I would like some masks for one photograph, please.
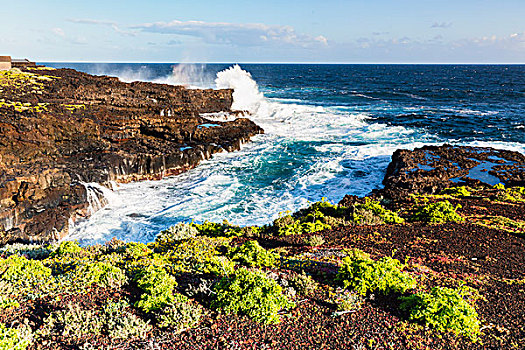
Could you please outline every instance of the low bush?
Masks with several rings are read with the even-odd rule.
[[[140,300],[135,303],[135,306],[145,312],[155,311],[166,305],[172,303],[174,299],[173,291],[177,285],[176,279],[164,270],[164,269],[153,266],[148,266],[136,275],[136,281],[139,288],[143,290]]]
[[[33,340],[33,334],[30,327],[26,325],[22,325],[17,328],[6,327],[3,323],[0,323],[0,350],[24,350],[28,348],[31,344]]]
[[[457,212],[457,210],[462,207],[458,204],[455,208],[449,201],[443,201],[441,202],[431,203],[421,207],[419,207],[410,220],[414,221],[420,221],[428,223],[437,223],[435,224],[450,222],[460,222],[464,220]]]
[[[365,200],[365,203],[358,203],[353,205],[353,210],[351,216],[353,222],[359,225],[363,225],[392,224],[403,223],[404,219],[400,217],[396,213],[384,208],[378,201],[374,201],[367,197]]]
[[[262,322],[268,324],[274,324],[280,322],[278,312],[282,309],[290,308],[295,306],[295,304],[282,295],[282,288],[273,280],[269,278],[261,271],[251,271],[244,268],[241,268],[236,271],[235,275],[230,278],[223,278],[215,287],[216,297],[211,306],[227,313],[239,313],[244,314],[258,322]]]
[[[50,253],[50,258],[59,257],[70,255],[73,255],[80,254],[84,253],[83,249],[78,245],[78,242],[74,241],[64,241],[59,244],[59,246]]]
[[[220,223],[215,223],[206,221],[201,224],[197,224],[192,222],[190,225],[197,230],[200,235],[211,237],[236,237],[241,235],[241,228],[237,226],[232,225],[225,219],[222,224]]]
[[[94,262],[80,265],[74,270],[70,274],[74,276],[79,286],[88,286],[94,283],[102,287],[109,288],[119,288],[127,283],[127,278],[123,270],[108,263],[104,262]]]
[[[230,256],[233,260],[250,267],[254,266],[261,267],[263,266],[270,267],[274,266],[276,262],[280,255],[268,251],[259,245],[258,241],[252,240],[254,241],[247,241],[242,245],[232,250]]]
[[[37,332],[44,339],[51,338],[55,335],[59,335],[63,337],[68,338],[76,342],[85,338],[101,334],[103,323],[103,318],[94,310],[87,310],[82,308],[78,305],[69,303],[65,309],[52,312],[44,321],[43,327]]]
[[[162,252],[167,251],[171,249],[173,245],[183,240],[194,238],[198,235],[199,231],[195,227],[195,225],[180,223],[176,225],[171,227],[166,230],[160,232],[157,236],[154,243],[154,247],[155,251]]]
[[[305,237],[303,241],[305,245],[313,247],[316,247],[324,244],[325,242],[323,236],[319,235],[311,235],[313,236],[309,236]]]
[[[180,294],[176,294],[173,302],[159,310],[156,315],[159,327],[164,328],[169,328],[178,333],[194,327],[199,323],[201,318],[203,315],[203,308],[192,302],[186,297]]]
[[[294,288],[296,292],[302,295],[307,296],[318,288],[318,284],[311,276],[306,274],[303,272],[300,274],[295,274],[289,278],[290,285]]]
[[[441,190],[441,194],[452,195],[450,196],[461,197],[466,197],[471,196],[471,192],[468,190],[466,186],[459,186],[457,187],[447,188],[442,191]]]
[[[402,272],[404,265],[399,260],[388,257],[384,257],[376,261],[373,260],[365,253],[355,250],[345,257],[336,277],[337,281],[347,288],[363,295],[369,292],[377,292],[382,294],[397,293],[404,293],[408,290],[415,288],[417,281],[407,273]]]
[[[111,339],[124,339],[135,338],[144,339],[152,327],[150,326],[149,321],[145,321],[128,311],[129,305],[126,300],[119,300],[118,302],[110,301],[103,307],[104,319],[104,329]]]
[[[467,300],[469,296],[468,290],[464,288],[454,289],[443,287],[433,287],[430,293],[426,293],[422,292],[405,297],[402,297],[401,309],[408,311],[410,320],[418,321],[440,331],[445,331],[450,330],[456,333],[475,339],[480,331],[480,324],[476,310]]]
[[[362,294],[355,291],[350,291],[346,289],[339,289],[334,293],[333,293],[328,301],[335,305],[336,309],[339,313],[343,313],[351,311],[356,311],[361,309],[363,305],[365,300]],[[337,312],[333,314],[336,316],[339,314]]]

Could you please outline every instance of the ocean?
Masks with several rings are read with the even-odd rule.
[[[102,243],[114,237],[127,241],[151,242],[159,231],[179,222],[227,221],[239,225],[266,224],[278,217],[281,212],[297,210],[324,197],[336,203],[346,194],[364,196],[374,189],[379,188],[393,152],[399,148],[411,149],[430,144],[450,144],[491,147],[525,152],[525,65],[359,65],[317,64],[133,64],[65,63],[43,63],[56,68],[72,68],[92,74],[116,76],[127,82],[138,80],[172,84],[182,84],[196,88],[234,88],[234,109],[250,110],[252,119],[265,130],[265,134],[256,136],[238,152],[218,154],[188,172],[158,181],[149,181],[120,185],[114,192],[105,190],[109,204],[86,220],[73,224],[68,239],[77,239],[83,244]],[[207,115],[210,119],[223,120],[230,117],[221,114]],[[99,185],[87,184],[88,189]]]

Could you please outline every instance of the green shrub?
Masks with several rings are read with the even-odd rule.
[[[169,328],[178,333],[194,327],[199,323],[201,318],[203,315],[203,308],[193,303],[186,297],[180,294],[176,294],[173,302],[157,312],[158,325],[162,328]]]
[[[395,213],[389,210],[384,208],[378,201],[374,201],[367,197],[365,200],[365,203],[358,203],[353,205],[352,219],[354,223],[361,225],[373,225],[386,223],[387,224],[392,224],[403,223],[404,219],[400,217]]]
[[[313,247],[316,247],[324,244],[325,242],[323,236],[319,235],[311,235],[313,236],[309,236],[305,237],[303,241],[305,245]]]
[[[171,263],[169,267],[172,274],[188,272],[195,273],[220,273],[221,265],[226,264],[222,267],[229,269],[228,265],[232,263],[217,257],[226,253],[229,248],[229,239],[222,237],[215,238],[203,236],[198,236],[194,239],[181,241],[173,245],[167,256]]]
[[[0,323],[0,350],[24,350],[31,345],[33,339],[33,335],[30,327],[26,325],[23,325],[17,328],[13,328],[7,327],[2,323]]]
[[[471,196],[471,192],[468,190],[466,186],[459,186],[457,187],[447,188],[442,191],[441,190],[441,194],[445,194],[457,197],[466,197]]]
[[[350,311],[356,311],[362,308],[365,301],[363,295],[355,291],[350,291],[346,289],[339,289],[330,297],[329,302],[335,305],[338,312],[334,313],[335,316]]]
[[[284,236],[302,234],[303,230],[300,220],[296,220],[290,215],[284,215],[283,216],[281,212],[278,219],[274,220],[273,225],[276,231],[279,236]]]
[[[94,262],[78,266],[71,274],[75,276],[80,286],[88,286],[94,283],[102,287],[109,288],[120,288],[127,282],[127,278],[123,270],[108,263],[104,262]]]
[[[45,248],[42,244],[28,244],[14,243],[6,245],[0,249],[0,255],[8,256],[16,254],[16,255],[25,256],[30,259],[43,259],[49,256],[49,249]]]
[[[198,231],[200,235],[211,237],[235,237],[240,236],[241,232],[241,228],[237,226],[232,225],[225,219],[222,224],[210,222],[206,221],[201,224],[197,224],[192,222],[190,225]]]
[[[50,258],[59,257],[70,255],[75,255],[79,254],[83,252],[83,250],[78,244],[78,242],[74,241],[64,241],[60,243],[60,244],[57,248],[50,253]]]
[[[103,309],[104,317],[104,328],[108,335],[112,339],[122,339],[126,340],[130,338],[135,338],[144,339],[151,328],[149,321],[145,321],[128,311],[127,310],[129,306],[126,300],[120,300],[115,302],[111,301],[106,304]]]
[[[273,280],[269,278],[261,271],[250,271],[244,268],[239,268],[231,279],[225,277],[215,286],[216,298],[212,303],[212,307],[219,309],[227,313],[240,313],[244,314],[258,322],[262,322],[268,324],[278,323],[280,321],[278,313],[281,309],[294,307],[295,304],[282,295],[282,288]]]
[[[174,244],[186,239],[195,238],[199,232],[195,227],[195,225],[187,224],[183,223],[179,223],[159,233],[156,238],[154,244],[155,251],[164,252],[170,250]]]
[[[505,188],[505,186],[501,183],[494,186],[494,188],[499,191],[496,196],[496,201],[515,202],[525,202],[525,187],[511,187]]]
[[[89,310],[83,309],[78,305],[69,303],[66,307],[66,309],[52,312],[44,321],[43,327],[38,332],[39,335],[44,338],[49,338],[58,335],[66,338],[70,338],[75,342],[87,337],[98,335],[101,333],[103,325],[103,318],[94,310]]]
[[[448,201],[443,201],[441,202],[431,203],[426,205],[419,208],[412,217],[412,221],[420,221],[428,223],[460,222],[464,220],[456,211],[462,206],[458,205],[455,207]]]
[[[3,280],[14,283],[19,282],[26,282],[36,280],[46,280],[51,274],[51,269],[45,267],[41,261],[34,260],[30,260],[22,256],[13,255],[6,259],[0,259],[0,278]]]
[[[242,245],[236,248],[231,252],[231,256],[232,260],[237,261],[242,264],[249,267],[254,266],[260,267],[265,266],[269,267],[274,266],[276,262],[279,257],[279,255],[268,251],[259,245],[258,241],[252,240],[254,241],[247,241]]]
[[[310,294],[318,288],[318,284],[311,276],[304,273],[304,271],[300,274],[295,274],[289,278],[290,285],[300,294],[305,296]]]
[[[140,300],[136,302],[135,306],[144,311],[149,312],[157,310],[162,307],[173,302],[174,299],[173,292],[177,284],[176,279],[165,271],[164,269],[152,266],[148,266],[136,276],[136,280],[138,287],[142,289],[143,293]]]
[[[212,256],[207,263],[203,269],[203,272],[207,273],[211,273],[218,276],[227,276],[234,273],[236,263],[224,256]]]
[[[148,256],[154,252],[146,245],[142,243],[137,243],[131,242],[126,244],[124,252],[124,255],[131,259],[135,260],[147,257]]]
[[[401,309],[409,311],[410,319],[424,323],[431,327],[440,331],[450,330],[456,333],[475,339],[480,331],[480,324],[476,310],[466,299],[469,295],[468,290],[464,288],[454,289],[443,287],[433,287],[430,293],[426,293],[422,292],[405,297],[402,297]]]
[[[404,265],[397,260],[390,257],[384,257],[376,261],[373,260],[364,253],[354,252],[343,259],[343,263],[338,272],[336,280],[341,283],[344,287],[364,295],[369,292],[378,292],[382,294],[397,293],[404,293],[408,290],[415,288],[417,282],[409,274],[402,272]]]

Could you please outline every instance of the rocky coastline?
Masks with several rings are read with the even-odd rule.
[[[113,77],[95,76],[69,69],[59,69],[27,67],[20,70],[0,71],[0,239],[2,243],[14,241],[47,242],[66,237],[70,221],[88,215],[88,195],[85,183],[99,183],[109,187],[112,183],[157,179],[186,171],[218,152],[239,150],[241,144],[264,131],[249,119],[239,118],[230,122],[215,122],[202,117],[201,113],[231,112],[232,90],[200,90],[174,86],[141,82],[124,83]],[[95,190],[95,194],[103,200],[102,194]]]

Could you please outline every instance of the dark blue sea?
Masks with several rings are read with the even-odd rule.
[[[525,65],[323,65],[297,64],[242,64],[238,66],[225,64],[135,64],[45,63],[56,68],[72,68],[94,74],[116,76],[127,82],[137,80],[186,85],[192,87],[234,88],[234,109],[250,110],[252,119],[265,129],[266,134],[257,136],[239,152],[219,154],[187,173],[159,181],[122,185],[113,193],[108,193],[110,204],[87,221],[75,224],[73,238],[89,243],[103,241],[115,237],[132,241],[152,241],[158,231],[181,221],[227,220],[242,225],[267,223],[286,210],[294,211],[324,197],[336,203],[346,194],[365,195],[380,185],[392,153],[399,148],[411,149],[422,145],[447,143],[465,145],[488,146],[525,152]],[[227,120],[230,116],[218,114],[207,116],[213,120]]]

